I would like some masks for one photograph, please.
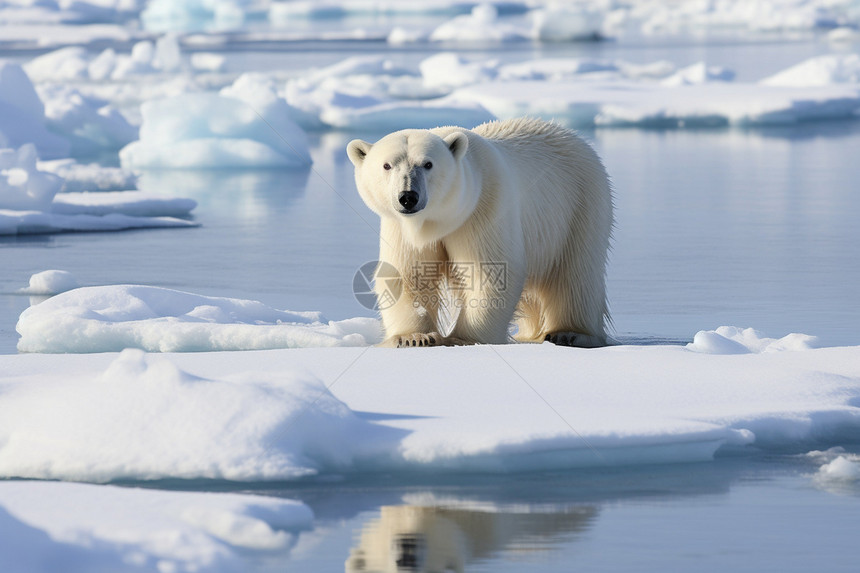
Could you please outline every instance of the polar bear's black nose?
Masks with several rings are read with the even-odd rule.
[[[414,208],[419,202],[419,195],[416,191],[408,190],[400,193],[398,200],[399,202],[404,208],[406,212],[412,212]]]

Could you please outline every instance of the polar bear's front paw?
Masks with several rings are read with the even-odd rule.
[[[399,348],[410,347],[415,347],[436,346],[444,344],[443,338],[438,332],[434,332],[430,333],[417,333],[409,335],[403,335],[392,337],[394,343],[393,345]]]
[[[594,336],[573,332],[555,332],[546,335],[545,340],[557,345],[564,346],[586,348],[594,348],[606,345],[601,340]]]

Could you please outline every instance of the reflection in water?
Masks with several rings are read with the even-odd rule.
[[[141,173],[138,182],[138,188],[143,191],[195,199],[199,205],[195,213],[217,211],[249,222],[264,221],[273,213],[277,212],[304,195],[311,171],[309,167],[291,169],[203,170],[146,170]]]
[[[344,567],[347,573],[419,572],[434,573],[463,572],[468,563],[491,557],[504,550],[522,552],[544,549],[565,534],[580,532],[588,528],[596,516],[597,510],[590,506],[574,506],[551,512],[522,512],[496,511],[487,508],[473,509],[456,506],[382,506],[379,518],[365,525],[356,546],[352,548]]]

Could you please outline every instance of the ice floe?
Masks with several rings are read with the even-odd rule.
[[[46,233],[69,231],[113,231],[127,229],[155,227],[187,227],[198,226],[195,222],[182,217],[187,217],[196,206],[196,202],[190,199],[164,197],[138,191],[104,192],[93,193],[85,192],[58,193],[63,184],[63,179],[57,175],[40,170],[34,145],[27,144],[18,149],[0,149],[0,235]]]
[[[58,296],[30,308],[21,315],[17,328],[22,337],[18,349],[27,352],[97,352],[116,351],[131,347],[157,352],[244,350],[317,346],[364,346],[381,341],[380,321],[370,318],[356,318],[339,321],[326,321],[319,313],[282,311],[256,301],[204,296],[156,287],[125,285],[81,288]]]
[[[90,573],[94,571],[156,571],[160,572],[237,571],[242,569],[242,559],[254,556],[283,557],[289,554],[299,532],[310,527],[314,514],[305,504],[287,499],[228,493],[186,492],[55,482],[8,481],[0,483],[0,528],[4,533],[0,546],[6,571],[44,571],[60,569],[70,573]]]
[[[297,167],[310,165],[311,161],[306,134],[290,117],[288,104],[273,91],[267,91],[265,84],[248,79],[237,83],[219,95],[214,93],[184,94],[175,97],[145,102],[141,107],[142,121],[139,140],[131,143],[119,151],[123,168],[225,168],[248,167]]]
[[[442,52],[422,60],[416,69],[404,68],[383,57],[369,56],[351,58],[332,66],[311,71],[288,81],[284,93],[297,121],[310,130],[327,126],[341,129],[383,132],[402,128],[457,124],[470,127],[487,120],[530,115],[559,120],[575,127],[610,126],[662,126],[666,127],[741,126],[787,124],[810,120],[856,117],[860,106],[860,83],[857,79],[857,56],[826,56],[812,60],[757,83],[733,82],[734,71],[702,61],[679,70],[670,62],[660,61],[645,64],[590,58],[547,58],[507,64],[495,59],[470,59],[459,54]]]
[[[857,434],[860,422],[860,347],[715,356],[676,346],[620,346],[594,350],[562,348],[547,344],[415,349],[351,348],[308,348],[256,352],[150,355],[138,350],[83,356],[25,354],[0,357],[0,476],[99,481],[168,477],[249,480],[293,479],[308,475],[400,471],[517,471],[710,460],[718,452],[730,453],[747,448],[769,451],[838,444]],[[86,288],[69,291],[32,308],[38,309],[55,301],[94,298],[111,309],[113,323],[178,307],[182,294],[153,290],[146,299],[124,297],[130,286],[101,291]],[[76,317],[45,311],[45,324],[24,317],[56,351],[65,347],[64,338],[87,337],[101,308],[82,304]],[[220,319],[226,307],[202,307],[196,298],[184,307],[197,309],[184,320]],[[160,336],[184,336],[181,320],[165,320]],[[53,331],[46,320],[51,316],[66,325]],[[266,318],[272,311],[258,308]]]

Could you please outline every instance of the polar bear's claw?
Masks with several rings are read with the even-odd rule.
[[[432,332],[434,333],[418,333],[410,335],[396,336],[395,346],[399,348],[408,347],[420,347],[435,346],[444,344],[443,339],[438,333]]]

